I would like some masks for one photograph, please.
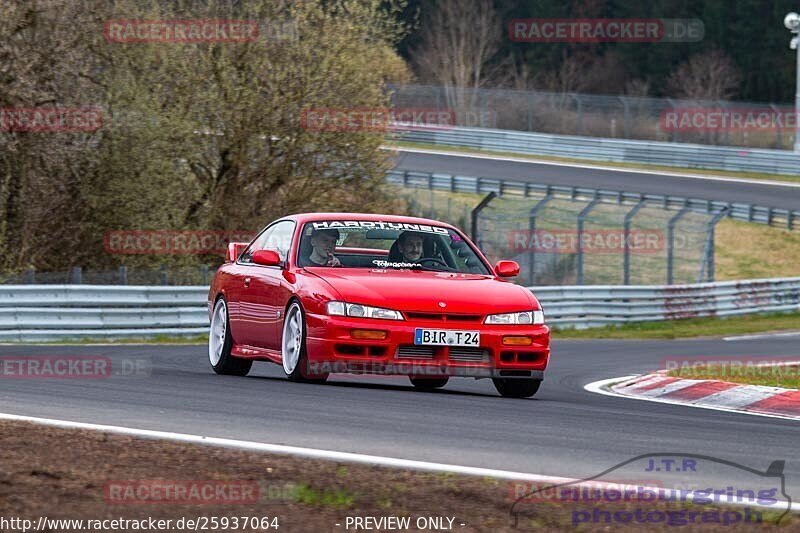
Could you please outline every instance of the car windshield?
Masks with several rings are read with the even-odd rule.
[[[490,271],[471,246],[458,232],[445,227],[420,224],[384,222],[379,220],[369,221],[326,220],[306,223],[302,231],[297,264],[303,267],[327,266],[372,269],[413,269],[489,275]]]

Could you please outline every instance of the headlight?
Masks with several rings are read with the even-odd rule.
[[[537,325],[544,324],[544,312],[540,310],[538,311],[530,311],[510,313],[490,315],[485,318],[485,323],[488,324],[528,325]]]
[[[400,312],[393,310],[362,305],[338,301],[331,301],[327,303],[326,309],[328,315],[372,318],[394,320],[404,320]]]

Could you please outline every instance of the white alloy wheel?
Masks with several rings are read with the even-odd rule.
[[[282,339],[282,363],[284,370],[287,375],[292,375],[295,371],[298,364],[303,346],[304,326],[302,313],[299,305],[296,301],[290,307],[285,317]]]
[[[217,300],[211,320],[209,335],[209,350],[208,354],[211,365],[216,367],[219,363],[222,357],[225,343],[227,328],[227,311],[225,301],[221,298]]]

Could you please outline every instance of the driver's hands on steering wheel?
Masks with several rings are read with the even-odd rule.
[[[433,257],[424,257],[417,260],[418,263],[432,262],[438,264],[442,266],[448,270],[452,270],[454,269],[443,260],[439,258]]]

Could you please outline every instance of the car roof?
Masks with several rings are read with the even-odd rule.
[[[453,228],[453,226],[447,223],[438,220],[416,217],[382,214],[344,213],[330,212],[332,213],[303,213],[291,215],[283,218],[285,220],[293,220],[299,223],[311,222],[325,220],[333,220],[342,221],[346,220],[361,221],[380,221],[396,223],[425,224]]]

